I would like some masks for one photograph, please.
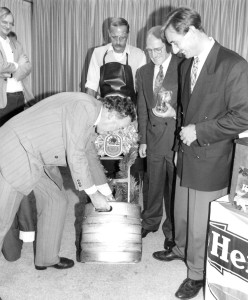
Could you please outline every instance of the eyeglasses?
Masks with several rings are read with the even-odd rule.
[[[10,26],[10,27],[14,26],[14,23],[12,22],[8,22],[3,20],[2,19],[1,24],[5,26]]]
[[[146,50],[150,56],[151,55],[154,53],[159,55],[160,53],[161,55],[165,46],[164,44],[162,47],[151,49],[146,49]]]
[[[115,41],[121,41],[119,42],[125,41],[128,37],[128,35],[118,36],[114,36],[110,35],[111,39],[113,39]]]

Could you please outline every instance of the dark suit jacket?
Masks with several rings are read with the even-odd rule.
[[[232,163],[233,159],[233,141],[237,136],[241,132],[248,129],[248,65],[246,61],[236,53],[219,45],[216,41],[208,56],[200,73],[192,94],[190,96],[190,73],[192,60],[187,60],[182,64],[181,81],[181,120],[178,125],[186,126],[190,124],[196,124],[197,141],[193,142],[190,147],[182,144],[179,151],[177,168],[178,174],[181,178],[181,184],[183,186],[202,191],[213,191],[222,189],[226,187],[230,184]]]
[[[140,137],[140,144],[147,144],[147,154],[151,153],[161,155],[166,155],[173,159],[173,151],[172,151],[174,140],[174,135],[176,124],[175,119],[171,118],[161,118],[154,115],[152,110],[156,105],[153,95],[153,87],[154,65],[151,61],[139,69],[137,73],[138,97],[138,121]],[[174,55],[173,55],[163,82],[163,86],[168,90],[172,90],[172,106],[177,110],[178,80],[178,70],[181,59]]]

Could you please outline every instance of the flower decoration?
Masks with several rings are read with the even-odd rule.
[[[137,129],[137,123],[136,121],[131,123],[128,127],[111,132],[113,143],[114,141],[114,136],[115,134],[121,137],[122,141],[122,152],[124,155],[128,153],[129,153],[130,149],[133,148],[138,148],[138,141],[139,139]],[[104,134],[101,134],[96,138],[95,143],[97,151],[99,156],[105,156],[106,154],[104,150],[104,145],[105,139],[108,135],[108,133]]]

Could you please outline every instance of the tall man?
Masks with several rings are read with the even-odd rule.
[[[175,198],[175,239],[176,245],[171,252],[158,252],[153,254],[166,262],[177,259],[186,260],[189,275],[180,286],[175,297],[186,299],[196,296],[204,283],[204,270],[206,239],[209,209],[210,202],[226,194],[230,183],[234,144],[234,140],[240,132],[248,129],[248,63],[236,53],[222,46],[212,38],[207,36],[202,27],[200,15],[192,9],[181,7],[171,12],[166,18],[163,28],[165,37],[175,50],[179,50],[188,59],[182,64],[181,77],[181,110],[179,123],[181,127],[178,149],[177,176]]]
[[[94,206],[98,209],[105,210],[111,208],[106,199],[112,195],[97,154],[94,144],[96,134],[119,129],[128,126],[135,118],[135,107],[130,99],[124,99],[117,97],[109,97],[100,101],[84,93],[60,93],[46,99],[17,115],[0,128],[0,250],[4,237],[13,221],[23,195],[27,195],[33,190],[36,198],[37,212],[38,219],[35,264],[37,270],[43,270],[50,266],[59,269],[71,268],[74,264],[72,260],[59,257],[59,253],[67,205],[67,200],[58,166],[64,166],[68,163],[75,186],[79,191],[84,190],[89,196]]]
[[[166,219],[162,227],[165,237],[165,241],[164,245],[165,249],[169,249],[174,245],[172,229],[172,218],[171,214],[172,202],[172,189],[174,176],[173,147],[175,137],[178,81],[178,70],[181,59],[176,56],[171,54],[171,46],[161,39],[161,30],[162,26],[151,27],[147,34],[146,43],[146,48],[151,60],[151,62],[140,68],[137,73],[138,95],[138,119],[140,138],[140,145],[139,149],[140,157],[147,157],[148,195],[143,195],[147,200],[142,216],[142,237],[144,238],[149,232],[153,232],[158,230],[163,214],[163,197],[165,206]],[[157,95],[161,87],[172,92],[171,104],[168,104],[169,110],[161,116],[157,116],[152,112],[156,105]],[[162,73],[162,79],[158,91],[156,82]]]
[[[129,35],[129,24],[124,18],[110,18],[108,32],[111,43],[97,48],[93,52],[88,71],[86,85],[86,93],[96,97],[98,93],[102,97],[112,93],[120,93],[126,97],[129,96],[136,104],[136,99],[135,78],[137,69],[146,63],[146,56],[142,50],[133,46],[127,44],[127,40]],[[115,177],[118,167],[118,161],[102,161],[102,163],[108,172],[108,177]],[[138,177],[138,171],[141,161],[137,160],[131,169],[132,174]]]

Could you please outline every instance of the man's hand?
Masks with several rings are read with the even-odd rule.
[[[2,78],[11,78],[11,73],[1,73],[0,76]]]
[[[29,61],[28,57],[24,54],[22,54],[19,59],[18,61],[18,65],[21,65],[29,62]]]
[[[93,205],[94,205],[95,209],[103,211],[109,211],[111,208],[107,200],[107,197],[103,195],[99,192],[97,191],[96,193],[92,194],[89,195],[90,198]]]
[[[141,158],[147,157],[146,156],[146,154],[147,144],[140,144],[139,149],[139,154]]]
[[[180,138],[184,144],[190,146],[192,142],[193,142],[197,139],[195,126],[194,124],[190,124],[185,127],[182,127],[181,131],[180,132]]]

